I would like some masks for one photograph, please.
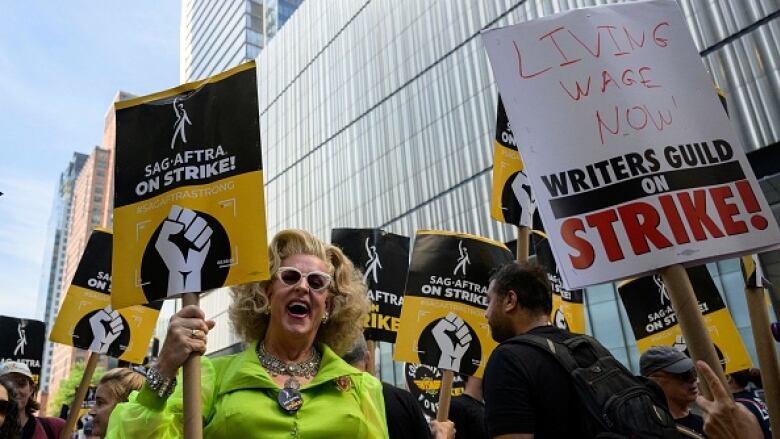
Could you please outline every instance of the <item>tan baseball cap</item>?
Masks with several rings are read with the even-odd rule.
[[[6,375],[12,373],[18,373],[24,375],[32,380],[33,376],[28,366],[22,362],[10,361],[6,361],[0,365],[0,376]]]

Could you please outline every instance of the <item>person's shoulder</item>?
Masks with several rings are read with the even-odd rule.
[[[350,376],[355,383],[357,387],[365,392],[374,393],[382,393],[383,389],[382,382],[371,374],[367,372],[363,372],[355,370],[359,373],[355,374],[351,374]]]
[[[402,400],[406,400],[414,402],[415,400],[414,396],[409,391],[391,384],[385,382],[381,382],[382,390],[383,394],[387,400],[388,395]]]
[[[210,363],[212,367],[217,370],[223,370],[227,368],[232,364],[240,361],[247,355],[247,351],[251,351],[253,353],[254,351],[251,345],[248,345],[244,350],[234,353],[226,355],[222,355],[217,357],[209,357],[203,356],[202,361],[206,363]]]
[[[539,336],[554,341],[567,337],[569,333],[552,326],[545,326],[532,329],[526,334],[520,334],[503,341],[499,345],[494,351],[500,357],[514,357],[520,355],[524,357],[529,354],[534,356],[538,355],[547,356],[548,354],[535,345],[528,339],[527,335]]]
[[[60,418],[56,417],[36,417],[40,423],[46,423],[52,429],[56,436],[59,436],[61,430],[64,428],[66,421]]]
[[[330,348],[327,344],[322,343],[317,346],[320,351],[322,356],[320,366],[320,371],[332,374],[356,376],[362,375],[366,373],[356,368],[342,359],[337,353]],[[377,386],[381,383],[377,380]]]

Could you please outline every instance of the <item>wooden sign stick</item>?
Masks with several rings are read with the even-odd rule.
[[[201,388],[201,381],[200,354],[193,353],[185,362],[183,366],[183,409],[184,437],[190,439],[202,439],[202,421]],[[199,306],[199,295],[196,293],[187,293],[182,296],[182,300],[183,306],[194,305]]]
[[[376,342],[373,340],[367,340],[366,343],[367,347],[366,370],[369,374],[374,375],[376,371],[375,364],[375,360]]]
[[[97,353],[91,352],[87,361],[81,381],[74,396],[65,425],[60,434],[60,439],[70,439],[72,433],[79,418],[80,410],[91,382],[91,380],[101,355]]]
[[[747,305],[761,373],[762,381],[764,387],[766,404],[768,409],[772,431],[776,432],[780,431],[780,369],[775,344],[770,331],[770,324],[764,288],[746,287],[745,290]]]
[[[521,263],[528,262],[529,255],[530,229],[528,226],[518,226],[517,251],[517,261]]]
[[[451,370],[442,370],[442,379],[439,394],[439,400],[436,420],[441,422],[448,420],[451,396],[454,377],[454,372]]]
[[[701,311],[691,283],[685,268],[678,263],[659,270],[667,290],[689,352],[693,361],[702,360],[708,364],[723,383],[724,387],[728,389],[723,369],[717,356],[713,343],[705,326]],[[712,399],[712,394],[705,380],[699,379],[699,386],[705,398]]]

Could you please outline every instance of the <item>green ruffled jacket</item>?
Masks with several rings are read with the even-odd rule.
[[[304,402],[296,414],[288,414],[278,405],[277,398],[280,389],[260,364],[255,352],[256,342],[240,353],[211,360],[205,357],[201,359],[204,438],[293,438],[314,439],[329,438],[384,439],[388,437],[381,383],[373,376],[359,371],[342,360],[327,345],[321,345],[322,359],[318,373],[310,382],[300,388]],[[183,438],[183,424],[182,387],[180,383],[173,394],[166,400],[160,398],[145,385],[138,391],[131,394],[128,402],[117,405],[110,418],[106,438],[136,439],[147,438]]]

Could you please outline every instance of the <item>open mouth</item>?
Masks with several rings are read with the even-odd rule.
[[[295,301],[297,302],[291,302],[287,307],[288,313],[292,316],[298,318],[303,318],[309,315],[309,310],[310,312],[309,306],[305,303]]]

